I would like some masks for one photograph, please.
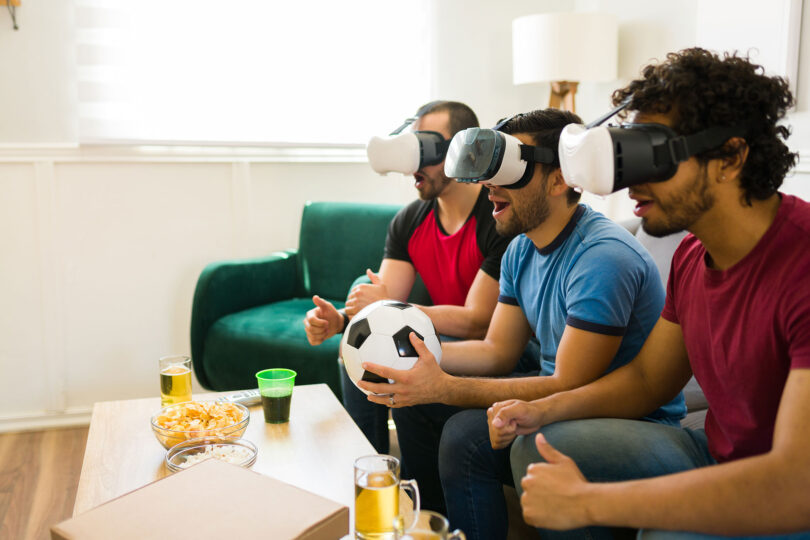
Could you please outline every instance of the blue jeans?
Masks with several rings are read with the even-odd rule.
[[[422,508],[432,510],[446,515],[445,501],[439,476],[439,444],[446,421],[462,409],[455,407],[437,403],[391,409],[397,432],[402,457],[401,466],[401,474],[403,478],[414,478],[418,484]]]
[[[440,470],[444,461],[440,456],[440,446],[445,437],[442,433],[446,422],[454,415],[463,409],[436,403],[393,409],[392,414],[397,430],[402,459],[402,477],[416,479],[420,492],[422,507],[442,513],[447,514],[446,498],[443,489],[443,482],[440,478]],[[518,362],[514,376],[536,375],[539,371],[539,343],[531,338]],[[484,434],[488,440],[487,423],[484,415],[483,426]],[[450,456],[450,460],[459,458]]]
[[[502,485],[513,485],[509,448],[494,450],[490,443],[486,413],[484,409],[468,409],[456,414],[446,423],[439,448],[439,471],[447,507],[447,516],[451,524],[451,529],[460,528],[470,540],[480,539],[497,540],[506,538],[508,526],[506,503]]]
[[[638,532],[637,540],[729,540],[731,537],[723,536],[706,535],[697,533],[651,530],[642,530]],[[737,539],[752,540],[810,540],[810,532],[804,532],[792,534],[769,536],[757,536],[733,537]]]
[[[340,367],[344,407],[378,453],[383,454],[388,454],[390,450],[390,445],[388,425],[388,407],[368,401],[367,396],[352,382],[343,366]]]
[[[709,452],[704,430],[692,430],[644,421],[619,419],[589,419],[555,423],[544,427],[540,430],[553,447],[572,458],[587,479],[593,482],[612,482],[660,476],[716,464]],[[535,434],[518,437],[512,445],[511,454],[512,473],[517,490],[521,493],[520,482],[530,464],[543,461],[535,447]],[[543,538],[612,538],[611,530],[602,526],[568,531],[539,530]]]

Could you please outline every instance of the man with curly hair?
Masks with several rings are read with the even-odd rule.
[[[640,528],[644,537],[693,538],[709,535],[781,535],[785,538],[810,538],[810,346],[810,204],[777,191],[797,158],[785,145],[789,130],[778,124],[794,101],[783,78],[764,76],[763,69],[736,55],[718,56],[697,48],[670,54],[665,62],[644,68],[641,78],[613,94],[615,104],[628,99],[636,123],[660,123],[685,136],[715,126],[740,128],[743,134],[681,163],[672,179],[629,188],[646,231],[658,237],[685,229],[692,233],[683,240],[673,258],[663,313],[637,357],[626,366],[586,386],[531,402],[508,401],[495,404],[488,412],[493,448],[514,442],[510,457],[515,481],[522,489],[523,514],[530,524],[548,529],[576,531],[592,537],[611,533],[600,526]],[[631,420],[664,403],[680,390],[693,373],[705,392],[709,407],[704,432]]]

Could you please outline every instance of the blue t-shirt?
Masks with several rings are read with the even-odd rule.
[[[541,376],[554,374],[557,350],[566,325],[591,332],[614,336],[623,336],[617,353],[606,373],[628,363],[636,356],[659,317],[664,304],[664,290],[656,267],[650,255],[628,231],[587,206],[579,205],[570,221],[553,242],[539,250],[526,235],[522,234],[512,240],[501,261],[500,302],[520,306],[539,342],[541,350]],[[677,425],[687,412],[683,397],[680,393],[676,398],[647,417],[651,420]]]

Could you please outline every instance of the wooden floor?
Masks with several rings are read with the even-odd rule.
[[[49,526],[71,516],[77,489],[88,431],[87,427],[0,434],[0,538],[12,540],[44,540],[50,538]]]

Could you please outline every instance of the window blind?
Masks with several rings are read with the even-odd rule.
[[[428,0],[298,0],[291,2],[248,0],[213,1],[209,0],[75,0],[78,116],[80,142],[243,143],[306,145],[363,145],[372,134],[387,133],[429,99],[431,66]]]

